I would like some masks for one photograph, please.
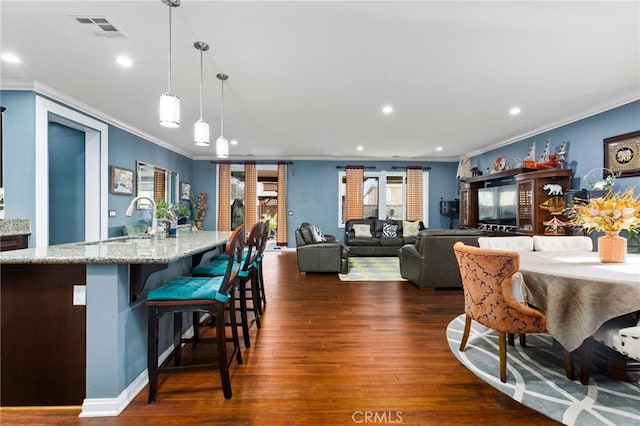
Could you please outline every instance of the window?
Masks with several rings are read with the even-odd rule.
[[[370,217],[384,219],[395,219],[399,220],[406,219],[406,172],[368,172],[364,171],[363,205],[364,218]],[[338,207],[339,227],[344,227],[346,214],[345,208],[346,190],[346,172],[339,170],[339,194]],[[423,176],[424,199],[423,216],[423,221],[427,227],[428,211],[428,172],[424,171]]]

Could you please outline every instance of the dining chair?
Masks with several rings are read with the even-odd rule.
[[[453,248],[459,267],[463,285],[465,318],[465,326],[459,350],[464,352],[469,336],[472,320],[498,332],[498,337],[500,368],[500,380],[506,383],[506,339],[507,333],[541,333],[546,332],[546,317],[544,313],[516,300],[513,295],[512,286],[512,278],[519,268],[519,254],[515,251],[498,250],[486,249],[467,245],[458,241]]]
[[[478,237],[478,243],[479,247],[488,249],[501,250],[506,250],[515,251],[519,253],[533,251],[533,239],[529,236],[520,236],[515,235],[511,236],[487,237]],[[512,289],[515,299],[520,302],[525,303],[527,298],[526,289],[524,285],[524,280],[520,272],[516,272],[512,278]],[[507,336],[509,345],[514,346],[514,334],[508,332]],[[521,345],[526,346],[526,334],[522,332],[519,336]]]
[[[593,251],[593,243],[591,238],[587,236],[548,236],[536,235],[532,237],[533,241],[534,251],[553,252],[589,252]]]
[[[246,348],[251,347],[249,332],[250,325],[254,322],[259,329],[261,326],[257,307],[259,290],[257,284],[256,277],[258,273],[260,250],[262,244],[263,228],[269,225],[258,221],[252,228],[245,241],[245,249],[242,254],[242,264],[235,285],[237,297],[239,305],[240,321],[238,325],[242,330],[244,343]],[[225,253],[214,258],[209,262],[192,268],[192,275],[199,277],[215,277],[224,275],[230,261],[230,257]],[[248,317],[249,312],[253,312],[253,319],[250,324]],[[247,293],[251,301],[251,307],[247,303]]]
[[[154,402],[158,388],[158,375],[162,373],[215,367],[219,369],[224,396],[227,400],[232,397],[229,371],[229,367],[235,357],[238,364],[242,364],[236,321],[235,304],[229,302],[234,300],[234,287],[242,262],[242,256],[244,245],[244,224],[232,232],[226,244],[225,251],[232,261],[228,262],[224,275],[212,278],[183,276],[174,278],[147,294],[148,320],[148,365],[149,387],[148,403]],[[182,328],[183,313],[204,313],[211,317],[215,326],[215,341],[217,353],[216,362],[193,365],[181,365],[182,345],[190,340],[183,339]],[[158,352],[160,320],[167,315],[173,315],[173,347],[170,354],[163,363],[159,366]],[[225,313],[228,309],[231,326],[233,349],[231,356],[227,356],[227,338],[225,332]],[[194,346],[205,339],[199,336],[199,323],[196,319],[193,325],[193,335],[191,339]],[[167,366],[172,358],[175,366]]]

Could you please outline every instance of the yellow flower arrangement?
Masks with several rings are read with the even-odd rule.
[[[566,215],[571,219],[570,224],[574,226],[580,226],[588,232],[597,231],[615,231],[640,229],[640,198],[635,197],[633,188],[617,193],[608,192],[605,196],[591,199],[587,204],[577,204],[572,207]]]

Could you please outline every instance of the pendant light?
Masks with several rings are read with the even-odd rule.
[[[171,93],[171,14],[172,8],[180,6],[180,0],[160,0],[169,7],[169,48],[168,89],[167,93],[162,94],[160,98],[159,117],[161,126],[175,128],[180,126],[180,99]]]
[[[216,156],[219,158],[227,158],[229,155],[229,145],[228,141],[224,136],[223,128],[224,124],[224,81],[228,79],[228,75],[224,74],[217,74],[217,78],[221,81],[221,105],[220,112],[221,122],[220,126],[221,130],[221,135],[216,141]]]
[[[194,137],[195,145],[200,146],[210,146],[210,132],[208,123],[203,120],[203,52],[208,51],[209,47],[207,43],[198,41],[193,44],[195,48],[200,51],[200,119],[194,123]]]

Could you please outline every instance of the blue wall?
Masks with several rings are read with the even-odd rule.
[[[292,211],[293,215],[288,216],[288,246],[295,246],[295,229],[303,222],[307,222],[317,225],[327,234],[333,235],[340,240],[344,240],[344,228],[339,228],[338,221],[338,196],[339,192],[337,166],[344,166],[357,163],[366,166],[375,166],[374,172],[389,171],[399,171],[399,169],[393,170],[392,166],[403,168],[409,165],[415,165],[425,167],[432,167],[429,171],[429,228],[449,228],[449,218],[439,215],[439,202],[441,197],[447,200],[458,198],[456,182],[457,163],[445,162],[396,162],[366,161],[350,162],[316,161],[296,161],[288,165],[287,202],[287,210]]]
[[[5,218],[22,218],[31,219],[32,227],[35,221],[35,105],[35,93],[26,91],[0,91],[0,104],[8,109],[3,113],[3,170],[5,194]]]
[[[136,161],[140,161],[169,170],[178,172],[180,181],[193,182],[193,166],[194,162],[190,159],[121,129],[110,125],[109,130],[109,148],[108,152],[109,166],[117,166],[136,171]],[[126,217],[125,212],[135,194],[134,190],[134,195],[130,196],[109,193],[108,205],[110,210],[116,210],[116,217],[110,217],[108,223],[108,233],[110,237],[122,235],[122,226],[128,224],[151,220],[151,216],[148,210],[134,210],[132,217]]]
[[[85,133],[51,121],[48,126],[49,174],[49,245],[81,241],[85,241]]]
[[[640,130],[640,100],[619,107],[536,135],[495,150],[471,158],[471,166],[477,166],[483,171],[492,167],[496,158],[500,155],[504,155],[510,166],[515,166],[514,155],[521,158],[525,156],[531,145],[532,141],[536,141],[536,159],[540,158],[542,151],[547,140],[551,139],[551,153],[554,153],[564,140],[569,140],[568,161],[567,167],[574,169],[572,188],[589,188],[583,181],[583,176],[593,169],[603,167],[604,149],[603,139],[618,135]],[[640,186],[640,177],[618,178],[614,190]]]

